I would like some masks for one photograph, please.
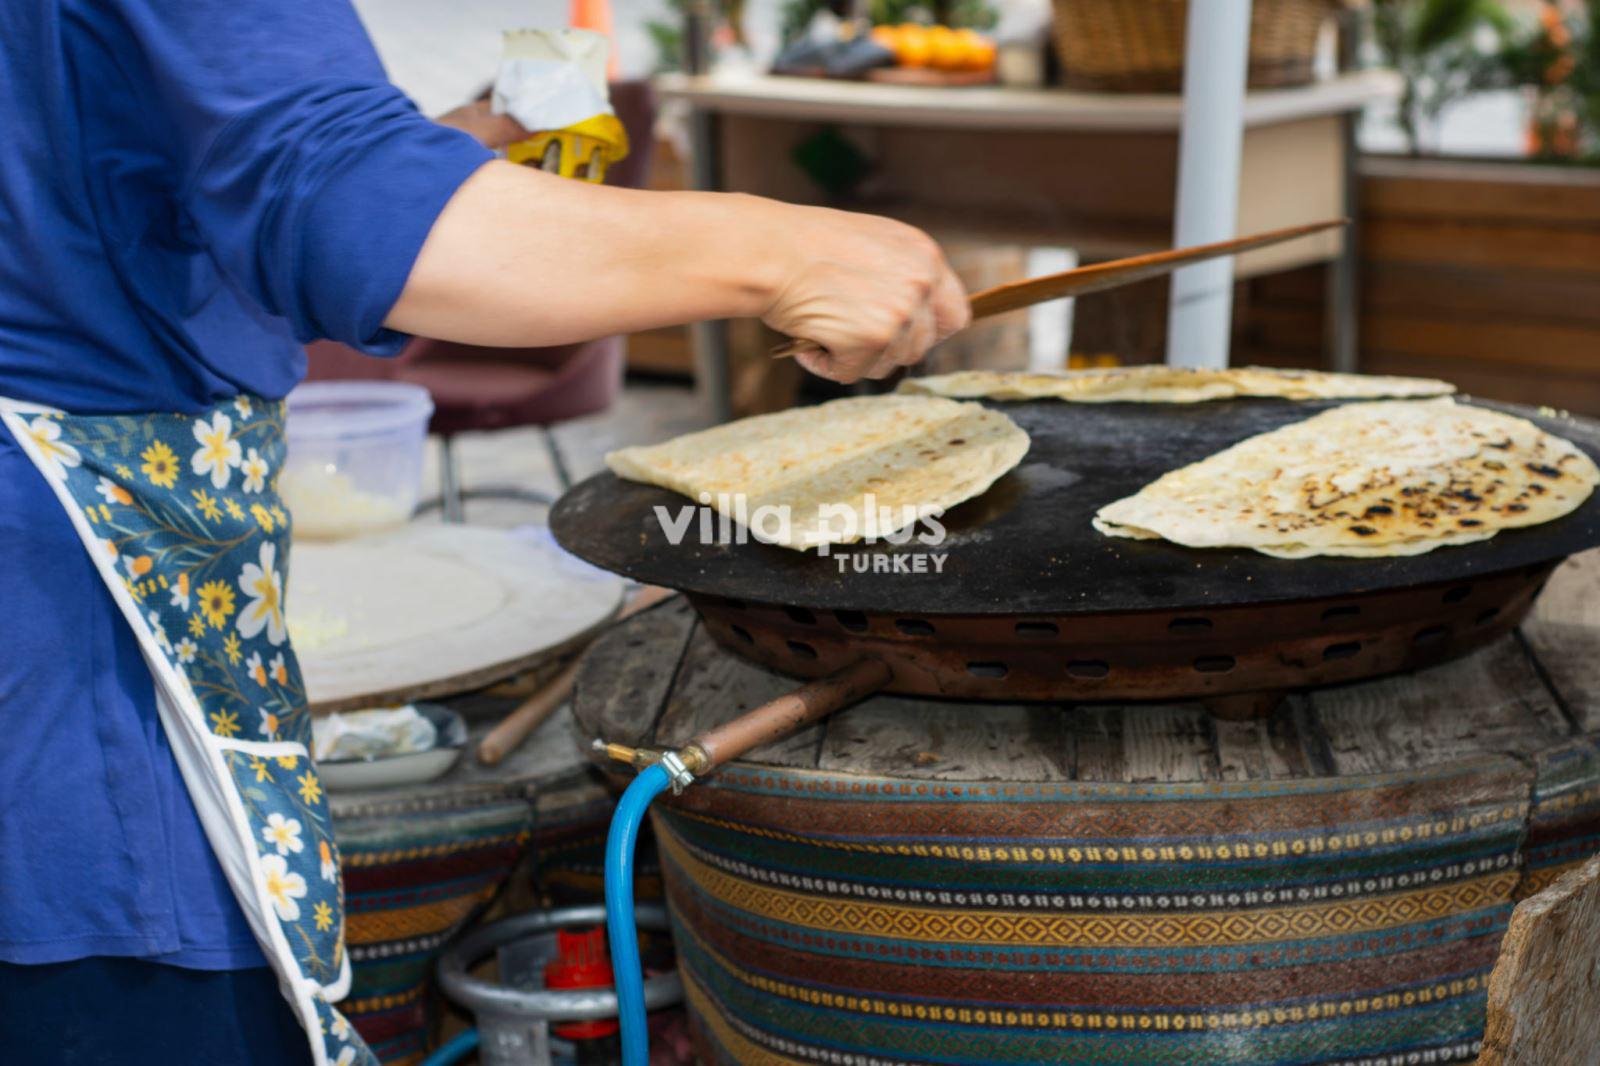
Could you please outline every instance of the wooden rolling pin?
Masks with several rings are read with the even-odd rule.
[[[1336,219],[1276,230],[1214,243],[1125,258],[993,287],[970,295],[973,320],[1022,308],[1050,300],[1099,292],[1170,273],[1184,266],[1219,257],[1238,254],[1347,225],[1348,219]],[[772,353],[774,358],[785,358],[812,351],[822,352],[822,347],[810,341],[797,339],[778,346]]]
[[[576,677],[581,654],[575,654],[572,660],[542,688],[513,710],[484,736],[478,745],[477,756],[482,764],[495,766],[517,748],[571,696]],[[655,586],[644,586],[636,591],[618,612],[613,624],[653,606],[674,594],[673,590]]]

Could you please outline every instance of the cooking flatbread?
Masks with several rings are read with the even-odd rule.
[[[1036,373],[971,370],[903,381],[900,393],[941,396],[958,399],[990,399],[1008,401],[1051,399],[1083,403],[1137,402],[1160,403],[1192,403],[1240,397],[1273,397],[1295,400],[1401,398],[1445,395],[1456,391],[1453,385],[1436,379],[1349,374],[1261,367],[1206,369],[1152,365]]]
[[[1576,446],[1523,419],[1445,399],[1350,404],[1245,440],[1204,460],[1166,474],[1136,494],[1100,508],[1094,527],[1110,536],[1165,539],[1191,547],[1247,547],[1276,557],[1415,555],[1440,547],[1490,539],[1500,530],[1549,522],[1578,508],[1600,481],[1600,469]]]
[[[796,549],[885,537],[912,525],[931,512],[942,511],[978,495],[1019,462],[1029,447],[1028,435],[1003,414],[978,405],[934,397],[893,395],[839,399],[822,405],[749,418],[652,446],[622,449],[606,456],[607,465],[621,477],[665,487],[708,505],[746,525],[754,538]],[[760,516],[761,508],[785,509]]]

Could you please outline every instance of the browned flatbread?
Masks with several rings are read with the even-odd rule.
[[[1248,439],[1205,460],[1166,474],[1136,494],[1101,508],[1093,522],[1109,536],[1166,539],[1192,547],[1245,547],[1276,556],[1297,558],[1315,555],[1400,556],[1487,539],[1502,530],[1548,522],[1579,507],[1600,480],[1595,464],[1576,446],[1523,419],[1447,399],[1350,404]]]
[[[1455,391],[1454,385],[1434,379],[1331,373],[1316,371],[1258,367],[1203,369],[1154,365],[1038,373],[1001,372],[974,370],[906,380],[899,388],[900,393],[942,396],[957,399],[988,399],[1011,401],[1050,399],[1081,403],[1139,402],[1154,403],[1192,403],[1240,397],[1274,397],[1294,400],[1400,398],[1446,395]]]

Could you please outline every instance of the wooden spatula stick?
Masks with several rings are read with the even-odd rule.
[[[519,746],[540,725],[557,711],[572,694],[578,670],[577,656],[545,685],[512,711],[481,739],[477,753],[480,763],[495,766]],[[614,624],[659,603],[674,594],[672,590],[655,586],[644,586],[636,591],[617,613]]]
[[[1078,268],[1050,275],[1000,285],[971,294],[970,301],[974,320],[1034,305],[1049,300],[1098,292],[1167,274],[1181,267],[1219,257],[1234,255],[1348,225],[1348,219],[1337,219],[1286,228],[1214,243],[1125,258]],[[785,358],[809,351],[822,351],[821,347],[809,341],[797,339],[780,346],[773,353],[774,358]]]

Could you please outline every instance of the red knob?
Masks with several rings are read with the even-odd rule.
[[[557,957],[545,965],[545,986],[550,989],[572,989],[611,988],[614,983],[614,976],[608,953],[605,928],[597,927],[587,930],[573,931],[557,930]],[[596,1039],[618,1032],[620,1027],[616,1019],[598,1019],[590,1021],[565,1023],[552,1028],[555,1034],[570,1040]]]

